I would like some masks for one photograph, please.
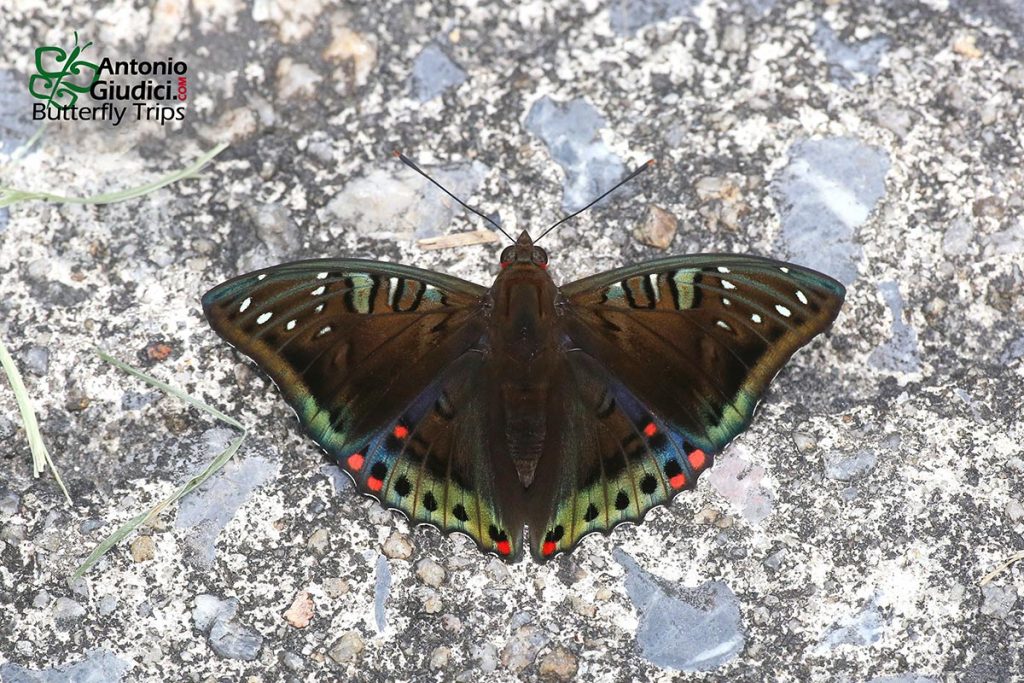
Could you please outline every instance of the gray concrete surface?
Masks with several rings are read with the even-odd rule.
[[[981,576],[1024,547],[1024,113],[1024,12],[1017,0],[493,2],[329,4],[323,0],[161,0],[155,4],[12,1],[0,7],[0,184],[72,194],[107,191],[154,178],[225,139],[232,143],[205,175],[128,203],[97,207],[26,203],[0,211],[0,335],[23,369],[47,441],[75,498],[68,508],[50,478],[34,479],[12,394],[0,387],[0,681],[296,680],[644,680],[1011,681],[1024,673],[1020,566],[981,586]],[[634,186],[547,239],[556,279],[566,280],[661,253],[632,237],[654,204],[680,219],[670,252],[737,251],[787,258],[826,270],[849,285],[848,303],[831,334],[816,341],[780,374],[755,420],[690,496],[542,567],[481,556],[469,542],[417,528],[357,496],[299,429],[271,384],[211,332],[201,317],[199,294],[241,270],[302,257],[348,255],[396,260],[488,283],[497,269],[497,244],[425,253],[413,239],[480,227],[389,156],[399,147],[514,231],[543,228],[626,170],[652,157],[659,163]],[[36,46],[71,44],[74,30],[94,55],[188,60],[190,96],[186,119],[174,124],[70,122],[54,125],[16,165],[8,158],[36,129],[26,86]],[[232,434],[196,411],[125,376],[90,353],[95,343],[250,424],[250,440],[219,477],[111,554],[80,582],[67,579],[89,550],[114,527],[166,495],[226,444]]]

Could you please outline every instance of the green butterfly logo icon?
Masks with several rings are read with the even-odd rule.
[[[87,93],[99,77],[99,66],[94,63],[78,59],[82,52],[93,43],[78,46],[78,35],[75,31],[75,43],[70,53],[59,47],[38,47],[35,52],[35,63],[37,74],[30,77],[29,84],[30,94],[39,99],[46,100],[48,104],[60,108],[74,107],[79,94]]]

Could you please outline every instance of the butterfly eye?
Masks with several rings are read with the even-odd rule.
[[[513,261],[515,256],[515,246],[510,246],[502,251],[500,258],[500,262],[507,265]]]
[[[541,267],[547,267],[548,259],[546,252],[542,249],[534,246],[531,256],[532,262]]]

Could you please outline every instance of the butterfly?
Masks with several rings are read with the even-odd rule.
[[[747,427],[770,382],[794,352],[831,326],[843,303],[845,288],[831,277],[797,265],[749,255],[703,254],[663,258],[612,270],[557,287],[548,271],[548,254],[524,231],[500,256],[500,271],[490,288],[441,273],[392,263],[354,259],[324,259],[287,263],[237,277],[210,290],[201,301],[210,324],[220,336],[256,362],[272,378],[310,436],[350,475],[359,491],[421,523],[470,536],[482,550],[515,562],[528,550],[538,563],[574,549],[584,536],[641,520],[652,507],[668,504],[679,492],[691,489],[729,442]]]

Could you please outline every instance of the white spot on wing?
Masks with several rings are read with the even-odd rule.
[[[658,283],[658,275],[655,273],[650,273],[648,277],[652,290],[654,294],[654,301],[657,302],[660,300],[660,291]]]
[[[290,320],[286,325],[286,329],[290,331],[294,329],[296,325],[297,321],[295,320]]]
[[[779,268],[780,271],[787,274],[790,272],[788,267],[783,266]]]
[[[754,323],[759,324],[763,321],[760,315],[756,313],[752,313],[754,314],[751,314],[751,319]]]
[[[716,270],[720,273],[727,273],[731,272],[729,268],[724,266],[718,266]]]
[[[808,304],[808,300],[805,294],[801,290],[797,290],[796,295],[798,299],[802,304],[806,305]]]
[[[791,313],[790,309],[780,304],[776,304],[775,307],[780,314],[785,317],[790,317]]]
[[[726,306],[730,306],[731,305],[731,301],[727,298],[723,297],[722,300],[722,304]]]
[[[331,326],[327,325],[329,326],[325,326],[319,330],[315,336],[319,337],[323,336],[327,334],[332,330]]]
[[[328,274],[327,272],[321,272],[317,274],[316,278],[320,280],[327,278]]]
[[[265,279],[266,278],[266,274],[261,274],[257,276],[257,281],[261,281]]]
[[[250,305],[252,300],[251,297],[247,297],[242,303],[239,309],[240,314],[241,313],[246,311]]]
[[[735,285],[729,281],[724,279],[720,281],[722,282],[721,283],[724,288],[728,290],[736,289]]]
[[[729,330],[731,331],[731,327],[725,322],[721,320],[715,321],[718,326],[724,329]]]
[[[273,314],[272,312],[265,312],[257,318],[257,323],[261,325],[265,323],[271,319]]]
[[[389,278],[388,299],[388,306],[394,309],[394,300],[397,288],[398,282],[398,278],[394,277]]]
[[[315,289],[311,292],[311,296],[317,296],[321,295],[325,292],[326,288],[325,285],[321,285],[321,286]]]
[[[316,313],[320,313],[322,312],[324,308],[324,304],[320,303],[314,308],[314,312]]]

